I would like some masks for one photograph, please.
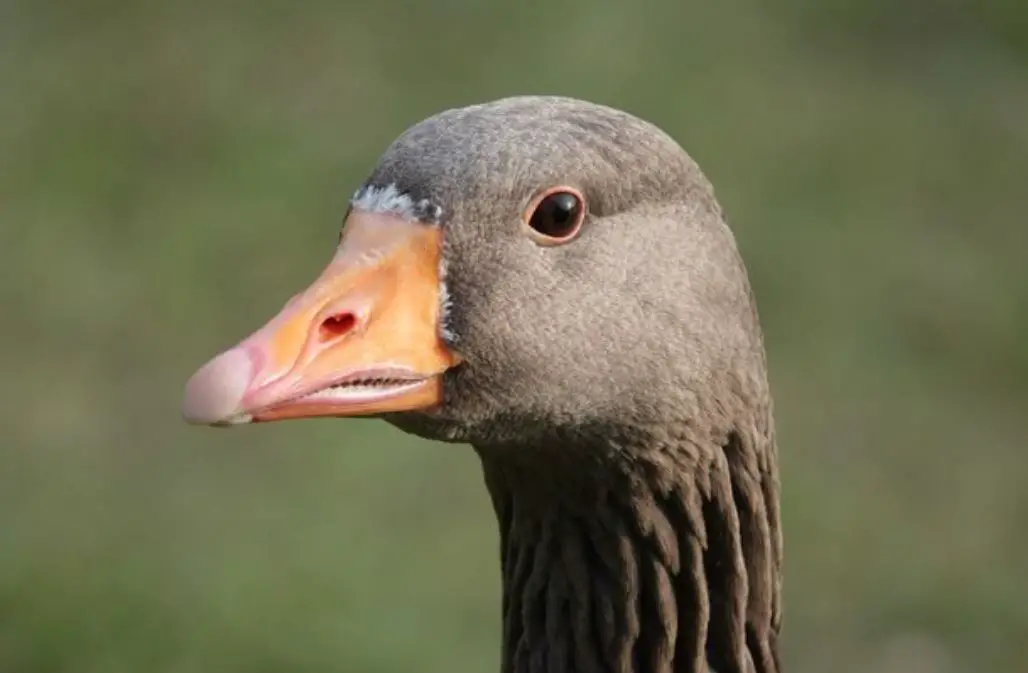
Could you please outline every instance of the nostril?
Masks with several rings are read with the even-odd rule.
[[[328,316],[322,323],[319,330],[322,340],[328,340],[344,336],[351,331],[357,325],[357,318],[352,312],[343,312]]]

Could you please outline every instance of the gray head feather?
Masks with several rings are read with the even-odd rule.
[[[408,129],[387,150],[366,185],[395,185],[415,200],[436,203],[442,212],[448,289],[452,302],[447,329],[455,334],[466,364],[446,376],[446,406],[430,414],[401,414],[388,419],[402,427],[438,439],[491,443],[617,419],[634,426],[661,423],[684,414],[698,418],[709,408],[739,408],[738,396],[765,397],[763,346],[745,272],[710,185],[694,161],[671,138],[651,124],[615,109],[566,98],[517,97],[440,113]],[[590,213],[580,236],[568,245],[541,248],[525,235],[521,219],[525,207],[540,190],[560,184],[576,187],[585,195]]]

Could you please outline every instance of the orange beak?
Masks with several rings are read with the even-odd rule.
[[[439,228],[389,215],[354,211],[345,223],[342,240],[331,263],[310,287],[289,301],[277,317],[233,348],[220,354],[199,369],[187,382],[182,407],[183,416],[190,423],[216,425],[328,416],[357,416],[429,408],[442,402],[442,374],[459,360],[440,340],[442,285],[440,266],[442,232]]]

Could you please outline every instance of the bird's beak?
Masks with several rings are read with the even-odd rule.
[[[331,263],[311,286],[291,299],[276,317],[240,343],[209,361],[190,378],[185,389],[181,413],[189,423],[218,425],[312,417],[369,415],[429,408],[442,402],[442,374],[458,361],[441,340],[442,284],[440,268],[442,232],[439,228],[389,215],[353,211],[344,225],[342,240]]]

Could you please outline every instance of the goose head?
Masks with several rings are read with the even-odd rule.
[[[660,129],[620,110],[561,97],[517,97],[443,112],[414,125],[397,138],[353,195],[334,256],[319,277],[264,326],[199,369],[187,383],[182,414],[193,424],[223,425],[330,416],[378,416],[407,431],[432,439],[471,443],[480,455],[500,526],[504,579],[504,671],[620,670],[776,670],[780,550],[775,449],[762,336],[744,267],[711,186],[694,161]]]
[[[762,386],[763,356],[760,333],[741,262],[708,180],[672,139],[652,125],[617,110],[569,99],[526,96],[443,112],[410,128],[391,145],[351,200],[338,247],[328,268],[263,328],[198,371],[188,384],[182,412],[193,423],[223,424],[323,416],[379,415],[403,428],[434,439],[489,444],[523,439],[528,432],[550,432],[608,424],[615,418],[633,425],[660,424],[686,407],[738,405],[737,396]]]

